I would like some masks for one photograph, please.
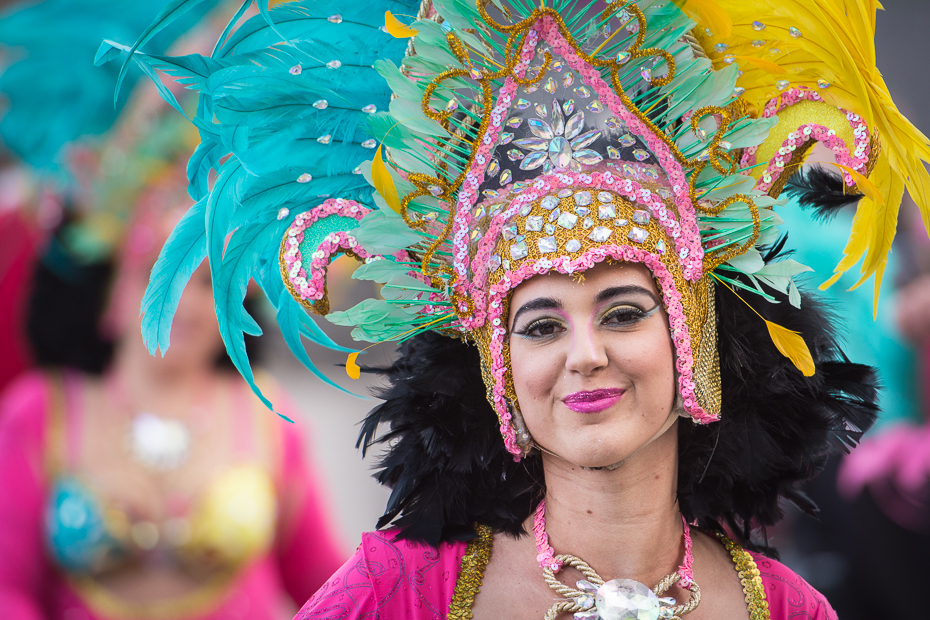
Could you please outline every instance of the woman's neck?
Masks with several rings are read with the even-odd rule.
[[[682,525],[677,499],[677,424],[615,470],[587,470],[550,455],[543,455],[546,484],[546,530],[555,553],[575,555],[590,564],[604,579],[623,578],[635,579],[651,586],[664,576],[675,570],[681,561],[683,552]]]
[[[110,370],[111,374],[120,385],[130,387],[135,406],[172,410],[186,407],[210,382],[214,370],[201,364],[183,363],[179,359],[169,360],[149,354],[137,335],[135,340],[130,337],[124,337],[118,342]]]

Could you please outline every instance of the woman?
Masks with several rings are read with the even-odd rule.
[[[854,444],[875,419],[875,379],[870,368],[849,362],[839,349],[829,314],[793,282],[807,268],[786,257],[778,226],[784,186],[826,212],[863,200],[841,273],[867,254],[862,275],[880,277],[890,229],[905,183],[917,197],[927,182],[928,141],[897,112],[873,64],[874,7],[866,3],[700,2],[531,3],[424,2],[409,26],[396,18],[413,12],[403,6],[322,8],[297,2],[245,23],[220,49],[244,55],[237,69],[255,75],[245,97],[256,105],[229,115],[231,93],[203,88],[200,125],[214,121],[221,136],[248,132],[249,141],[230,145],[210,197],[224,221],[209,220],[205,232],[241,252],[209,246],[215,290],[238,290],[219,318],[232,335],[242,332],[238,303],[248,277],[255,277],[286,318],[295,305],[353,329],[359,341],[404,341],[398,361],[381,372],[392,381],[363,427],[361,443],[387,445],[378,479],[394,489],[379,531],[364,536],[355,556],[304,606],[297,618],[417,617],[620,618],[834,618],[830,605],[799,577],[770,557],[764,528],[781,518],[780,497],[814,511],[798,485],[818,473],[834,450]],[[342,252],[364,261],[353,277],[382,282],[381,298],[331,313],[325,267]],[[250,32],[291,27],[294,43],[254,70],[257,44]],[[841,173],[797,170],[817,140],[833,150]],[[393,92],[387,112],[379,112],[367,67],[373,63]],[[392,61],[385,33],[410,42],[399,69]],[[322,113],[336,98],[320,94],[329,87],[337,92],[345,126]],[[196,243],[193,233],[165,249],[178,256]],[[349,183],[351,170],[367,175],[376,193]],[[380,141],[369,168],[356,162]],[[346,371],[358,377],[357,354],[351,354]],[[357,130],[367,113],[371,139]],[[312,109],[288,104],[317,97]],[[207,81],[230,75],[226,65]],[[204,76],[181,72],[193,84]]]
[[[304,601],[345,558],[303,449],[303,438],[296,426],[271,416],[232,370],[217,329],[208,268],[197,269],[178,306],[176,344],[164,358],[151,357],[139,337],[139,307],[157,252],[180,215],[176,207],[186,201],[184,172],[170,156],[179,145],[177,127],[162,121],[147,127],[148,140],[136,145],[120,172],[119,199],[135,196],[138,211],[123,234],[124,242],[114,260],[87,264],[68,250],[83,238],[96,237],[86,221],[102,213],[107,192],[98,192],[99,210],[59,230],[36,271],[27,331],[37,361],[43,368],[16,381],[0,402],[0,478],[7,498],[0,510],[0,616],[14,620],[49,618],[144,618],[148,619],[277,618]],[[173,147],[156,158],[158,141],[170,134]],[[274,382],[263,382],[266,389],[283,398]]]

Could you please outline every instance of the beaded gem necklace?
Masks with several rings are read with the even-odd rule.
[[[682,517],[685,548],[683,562],[677,571],[666,576],[653,589],[633,579],[614,579],[606,582],[585,562],[578,557],[566,554],[555,555],[545,530],[545,500],[541,500],[536,510],[533,527],[538,552],[537,559],[543,571],[547,584],[567,600],[556,602],[547,612],[544,620],[553,620],[561,613],[574,613],[574,620],[640,620],[677,619],[696,608],[700,601],[700,588],[693,580],[693,568],[692,539],[687,521]],[[580,571],[586,578],[578,581],[575,589],[564,584],[555,576],[566,564]],[[692,593],[687,602],[681,605],[672,597],[660,597],[675,583]]]

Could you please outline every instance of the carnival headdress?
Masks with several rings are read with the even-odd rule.
[[[153,351],[168,346],[168,325],[185,279],[206,254],[211,263],[222,335],[243,375],[252,378],[241,337],[258,329],[240,305],[249,279],[256,278],[276,308],[291,349],[312,368],[298,335],[321,339],[306,311],[354,328],[353,336],[367,342],[403,340],[423,331],[438,331],[478,342],[486,384],[509,452],[522,454],[509,406],[517,405],[510,378],[506,323],[510,294],[524,279],[552,271],[577,274],[604,260],[641,262],[651,270],[661,291],[677,354],[678,388],[685,411],[700,424],[722,416],[718,333],[731,328],[717,319],[714,288],[801,305],[794,277],[808,269],[792,260],[774,260],[781,191],[815,141],[836,152],[844,189],[859,206],[849,247],[837,270],[848,270],[864,255],[863,276],[880,278],[904,184],[926,212],[928,141],[896,111],[874,65],[875,2],[830,0],[801,3],[760,0],[749,2],[629,0],[591,4],[561,1],[535,3],[435,0],[418,8],[387,2],[380,8],[295,2],[248,21],[207,57],[164,58],[130,50],[137,60],[164,71],[202,93],[196,122],[204,139],[191,163],[194,206],[162,253],[145,305],[145,336]],[[353,277],[384,283],[380,296],[343,311],[330,310],[325,268],[340,253],[364,261]],[[804,336],[768,320],[757,325],[806,377],[817,370]],[[211,167],[219,174],[208,193],[205,180]],[[398,67],[398,40],[410,39]],[[358,372],[354,353],[347,369]]]

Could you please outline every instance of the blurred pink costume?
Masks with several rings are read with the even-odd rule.
[[[362,534],[362,542],[355,554],[303,607],[294,620],[352,620],[363,618],[425,620],[443,620],[449,613],[467,543],[442,543],[439,549],[394,539],[398,530]],[[823,596],[783,564],[754,553],[749,553],[760,572],[762,593],[750,586],[747,599],[764,597],[769,613],[751,617],[778,620],[836,620],[836,613]]]
[[[45,464],[51,393],[48,377],[30,373],[14,383],[0,402],[0,570],[0,617],[4,620],[94,620],[105,617],[94,612],[48,557],[45,541],[45,509],[50,482]],[[286,607],[284,592],[298,603],[305,600],[335,569],[344,557],[325,520],[314,476],[309,471],[303,454],[301,438],[295,425],[281,423],[280,458],[274,482],[279,498],[287,497],[293,508],[280,514],[274,547],[263,556],[254,559],[242,567],[208,611],[192,615],[175,612],[165,618],[192,620],[229,620],[233,619],[268,620],[279,618]],[[73,403],[69,402],[68,415],[80,415]]]

